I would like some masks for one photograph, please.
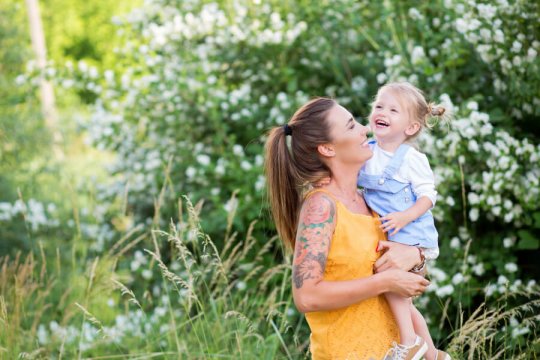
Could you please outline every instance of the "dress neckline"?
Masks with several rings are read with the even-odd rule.
[[[353,215],[358,216],[364,217],[372,219],[376,219],[375,213],[372,209],[368,208],[371,212],[371,215],[370,215],[359,213],[354,212],[348,208],[345,204],[329,191],[325,189],[314,189],[309,192],[308,195],[310,195],[316,192],[323,192],[329,195],[336,203],[344,208],[348,213]],[[361,198],[365,201],[363,197]]]

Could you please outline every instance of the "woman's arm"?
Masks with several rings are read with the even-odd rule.
[[[336,210],[334,201],[326,195],[321,193],[316,193],[307,199],[302,206],[296,240],[293,264],[293,297],[298,310],[302,312],[307,312],[336,309],[348,306],[389,291],[397,292],[405,296],[418,295],[424,291],[429,282],[420,276],[399,270],[391,270],[364,278],[344,281],[327,281],[323,280],[330,243],[336,225]]]

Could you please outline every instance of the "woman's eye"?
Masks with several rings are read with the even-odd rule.
[[[355,123],[354,123],[348,128],[353,129],[355,128]]]
[[[397,113],[397,110],[396,109],[392,109],[391,111]]]

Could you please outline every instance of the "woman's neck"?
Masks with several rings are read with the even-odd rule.
[[[325,187],[329,190],[340,196],[352,199],[356,195],[357,191],[357,182],[358,170],[349,168],[334,167],[332,170],[332,177],[329,184]]]

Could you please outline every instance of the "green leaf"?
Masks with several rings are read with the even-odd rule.
[[[535,250],[540,248],[540,243],[539,239],[535,237],[532,233],[526,230],[520,230],[518,231],[519,241],[517,245],[517,248],[521,250]]]
[[[533,214],[534,224],[533,226],[538,229],[540,229],[540,212],[536,212]]]

